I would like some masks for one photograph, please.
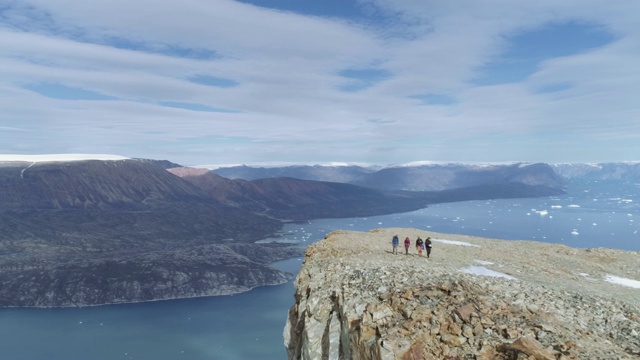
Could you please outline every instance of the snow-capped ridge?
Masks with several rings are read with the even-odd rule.
[[[39,162],[66,162],[75,161],[98,160],[126,160],[131,158],[117,155],[105,154],[44,154],[32,155],[10,154],[0,154],[0,162],[30,162],[34,163]]]
[[[523,167],[526,166],[531,165],[531,163],[521,162],[516,161],[496,162],[475,162],[453,161],[435,161],[426,160],[422,161],[417,161],[388,165],[384,167],[389,168],[413,167],[430,166],[447,166],[458,165],[471,166],[480,168],[485,167],[489,167],[503,165],[512,165],[519,164]]]

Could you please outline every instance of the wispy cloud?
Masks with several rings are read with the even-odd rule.
[[[510,2],[384,0],[328,1],[324,8],[275,0],[265,2],[144,0],[130,1],[20,0],[0,6],[0,153],[111,153],[135,157],[163,158],[184,163],[244,163],[254,161],[353,161],[397,163],[423,159],[474,161],[581,161],[638,160],[640,153],[631,144],[640,140],[639,106],[640,88],[640,14],[631,0],[606,4],[593,0]]]

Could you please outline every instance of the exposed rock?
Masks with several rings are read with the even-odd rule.
[[[640,289],[606,281],[608,274],[636,281],[640,279],[640,253],[607,249],[575,249],[560,245],[523,241],[492,240],[473,237],[430,233],[413,229],[379,229],[367,233],[340,231],[332,232],[323,240],[308,247],[304,262],[296,281],[295,305],[290,309],[284,337],[290,359],[537,359],[637,359],[640,352]],[[413,238],[432,236],[434,249],[430,259],[414,255],[391,255],[391,238],[395,233]]]

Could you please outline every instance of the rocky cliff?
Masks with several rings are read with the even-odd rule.
[[[331,233],[323,240],[308,247],[303,265],[296,280],[295,304],[290,310],[283,335],[290,359],[639,359],[640,353],[640,253],[608,249],[579,249],[553,244],[524,241],[504,241],[465,236],[438,234],[412,229],[379,229],[367,233],[339,231]],[[394,234],[412,239],[432,237],[434,248],[430,258],[418,256],[412,243],[409,255],[391,253],[391,239]]]

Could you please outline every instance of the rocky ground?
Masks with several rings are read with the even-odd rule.
[[[289,359],[640,359],[640,253],[609,249],[579,249],[554,244],[525,241],[507,241],[427,232],[413,229],[379,229],[367,233],[340,231],[332,232],[322,241],[308,247],[304,262],[296,281],[296,302],[290,311],[284,334]],[[418,236],[432,238],[434,248],[430,258],[417,256],[413,243]],[[400,255],[391,254],[391,238],[396,233],[401,239]],[[402,240],[408,236],[413,241],[409,256],[403,255]]]

